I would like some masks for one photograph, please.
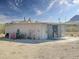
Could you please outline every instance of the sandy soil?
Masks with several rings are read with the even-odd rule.
[[[18,44],[14,42],[2,41],[0,41],[0,59],[79,59],[79,40],[75,40],[77,41],[62,42],[52,42],[37,44],[25,44],[27,45],[22,44]]]

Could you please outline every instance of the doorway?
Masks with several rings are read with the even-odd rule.
[[[5,38],[9,38],[9,33],[6,33]]]
[[[52,25],[52,38],[56,39],[58,36],[58,25]]]

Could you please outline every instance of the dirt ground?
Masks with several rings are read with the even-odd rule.
[[[0,59],[79,59],[79,40],[75,40],[77,41],[65,42],[50,42],[46,43],[34,44],[27,44],[26,42],[26,45],[22,44],[18,44],[15,42],[1,41],[0,42]]]

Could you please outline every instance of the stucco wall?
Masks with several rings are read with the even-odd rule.
[[[16,33],[18,28],[19,30],[20,28],[20,32],[26,34],[26,36],[29,36],[29,33],[31,33],[31,37],[35,37],[37,39],[47,39],[47,24],[35,23],[17,23],[15,24],[10,24],[6,25],[5,32],[6,33],[14,33],[12,32]]]

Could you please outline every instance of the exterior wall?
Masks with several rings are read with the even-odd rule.
[[[49,23],[47,28],[48,28],[47,34],[48,32],[48,39],[52,39],[53,36],[52,35],[53,31],[51,23],[50,25]]]
[[[65,25],[61,24],[59,26],[59,37],[65,37]]]
[[[48,39],[58,39],[59,37],[59,33],[60,35],[59,30],[59,25],[57,24],[48,24]]]
[[[21,33],[26,34],[26,39],[29,35],[31,38],[40,39],[52,39],[56,38],[69,37],[79,37],[79,24],[53,24],[41,23],[17,23],[13,24],[7,24],[5,29],[5,33],[16,33],[18,29],[19,29]],[[55,25],[59,28],[56,29],[54,27]],[[56,32],[53,30],[58,30]]]
[[[26,34],[26,39],[29,35],[31,38],[40,39],[57,39],[62,37],[63,35],[64,37],[64,31],[65,33],[64,26],[62,25],[57,24],[53,24],[39,23],[16,23],[14,24],[7,24],[5,29],[5,33],[10,33],[8,34],[12,33],[16,33],[18,29],[19,29],[22,34]],[[57,28],[54,27],[57,26]]]
[[[10,24],[6,25],[5,32],[6,33],[16,33],[17,31],[17,29],[19,29],[21,33],[26,34],[26,37],[29,36],[33,38],[34,36],[36,40],[37,39],[47,39],[47,24],[35,23],[18,23],[14,24]]]

